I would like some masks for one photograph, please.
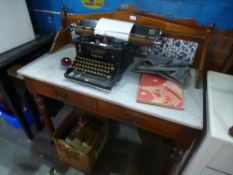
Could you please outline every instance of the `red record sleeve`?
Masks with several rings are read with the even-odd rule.
[[[179,109],[183,109],[183,90],[181,86],[180,85],[166,79],[157,75],[142,73],[137,96],[137,101],[139,102],[157,105],[173,108]]]

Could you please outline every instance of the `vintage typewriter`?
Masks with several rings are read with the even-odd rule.
[[[130,51],[132,49],[126,42],[118,41],[114,39],[111,39],[111,43],[104,45],[104,43],[98,44],[99,40],[98,37],[90,36],[89,42],[81,41],[75,43],[77,51],[77,55],[71,67],[65,72],[65,77],[73,79],[90,86],[107,90],[111,90],[114,84],[120,79],[122,74],[127,67],[132,61],[133,56]]]
[[[132,52],[133,48],[129,43],[112,37],[97,35],[92,34],[94,33],[84,33],[76,35],[78,34],[73,35],[73,40],[76,47],[76,51],[77,55],[71,67],[65,72],[65,77],[78,81],[80,83],[104,90],[111,90],[115,83],[121,79],[122,74],[129,64],[132,62],[133,58]],[[95,26],[97,21],[95,20],[88,19],[81,21],[81,26],[85,26],[85,29],[93,29]],[[76,31],[78,26],[75,26]]]
[[[94,34],[93,30],[97,24],[98,20],[90,19],[86,19],[79,21],[81,22],[71,25],[70,29],[74,43],[75,43],[77,55],[72,65],[65,73],[65,77],[70,79],[75,80],[80,83],[100,89],[105,90],[111,90],[114,85],[119,81],[123,73],[130,63],[132,63],[134,54],[133,53],[138,46],[136,44],[132,44],[133,41],[138,43],[141,41],[141,37],[137,37],[140,39],[135,40],[136,37],[133,38],[132,42],[128,42],[123,40],[105,35],[98,35]],[[143,26],[137,26],[132,28],[132,36],[142,36],[146,33],[151,33],[150,28]],[[153,36],[158,34],[153,32]]]

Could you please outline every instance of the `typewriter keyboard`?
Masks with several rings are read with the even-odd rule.
[[[75,72],[78,73],[92,76],[101,78],[102,79],[111,79],[115,71],[115,69],[114,64],[88,58],[82,57],[76,57],[75,61],[73,62],[72,66]]]

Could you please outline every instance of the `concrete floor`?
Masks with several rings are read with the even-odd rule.
[[[172,146],[170,142],[159,137],[138,129],[111,121],[109,128],[109,132],[107,142],[103,150],[91,175],[162,175],[167,160]],[[85,174],[59,161],[54,146],[50,144],[50,138],[48,137],[46,129],[37,133],[34,130],[35,140],[28,140],[21,129],[15,129],[7,126],[0,116],[0,175],[46,175],[51,168],[55,168],[57,171],[57,175],[83,175]],[[67,106],[53,119],[56,127],[64,117],[71,109],[71,107]]]

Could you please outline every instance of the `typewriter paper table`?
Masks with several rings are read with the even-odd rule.
[[[52,136],[54,129],[52,122],[43,103],[41,96],[46,96],[78,107],[88,111],[93,111],[114,120],[132,125],[167,138],[174,140],[174,147],[170,161],[171,166],[175,164],[180,160],[187,149],[189,148],[193,141],[201,131],[203,127],[203,94],[202,89],[195,89],[194,84],[193,75],[190,87],[184,90],[184,110],[171,109],[147,104],[137,103],[136,99],[140,75],[130,71],[130,66],[123,75],[121,80],[114,87],[110,93],[104,92],[88,87],[79,84],[64,77],[65,70],[62,70],[59,66],[60,58],[67,57],[75,58],[76,53],[74,45],[68,45],[53,54],[46,54],[18,71],[19,74],[23,75],[29,91],[35,98],[40,109],[46,125],[48,128],[50,136]]]

